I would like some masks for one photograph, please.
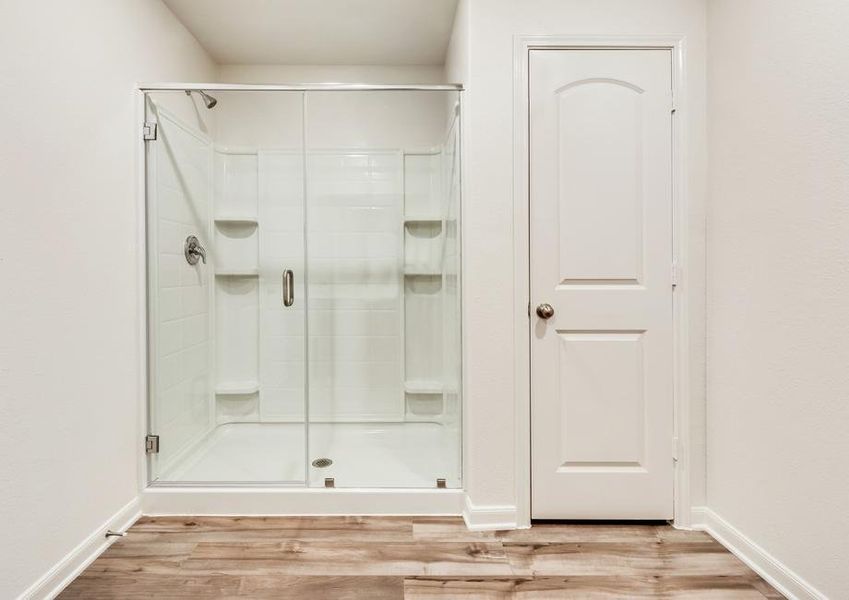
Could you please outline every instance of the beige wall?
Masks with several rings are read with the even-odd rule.
[[[217,70],[203,50],[159,0],[89,0],[72,2],[11,0],[0,3],[0,57],[0,105],[4,117],[0,147],[3,194],[0,207],[0,421],[3,425],[0,441],[0,521],[2,525],[0,597],[13,598],[25,590],[137,495],[139,436],[138,390],[143,376],[138,348],[139,253],[136,184],[138,126],[134,84],[144,80],[214,80]]]
[[[849,512],[849,470],[845,464],[849,453],[849,341],[849,113],[849,52],[846,41],[849,4],[840,0],[791,1],[787,0],[714,0],[709,3],[709,53],[710,193],[708,217],[708,507],[829,598],[845,598],[849,590]]]

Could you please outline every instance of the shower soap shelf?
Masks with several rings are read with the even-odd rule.
[[[426,215],[414,216],[416,215],[409,215],[404,218],[404,223],[441,223],[443,219],[441,217],[433,215],[430,216]]]
[[[249,395],[259,392],[259,383],[256,381],[245,381],[243,382],[235,382],[218,384],[215,391],[216,395]]]
[[[440,394],[443,390],[443,384],[438,381],[417,380],[405,381],[405,392],[413,394]]]
[[[256,217],[252,216],[235,216],[227,216],[217,217],[214,219],[215,223],[239,225],[257,225],[258,221]]]

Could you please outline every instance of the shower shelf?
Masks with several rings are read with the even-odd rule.
[[[256,226],[258,222],[257,218],[252,216],[226,216],[224,217],[218,217],[214,218],[215,223],[220,223],[230,225],[235,225]]]
[[[405,382],[405,392],[412,394],[442,394],[444,385],[438,381],[414,380]]]
[[[441,217],[433,215],[430,216],[422,215],[420,216],[407,216],[403,219],[405,223],[441,223],[443,219]]]
[[[431,271],[419,269],[405,269],[404,275],[408,277],[437,277],[442,275],[441,271]]]
[[[218,384],[215,391],[216,395],[248,395],[257,393],[259,390],[259,383],[256,381],[246,381],[242,382],[235,382]]]
[[[216,277],[255,277],[259,274],[257,269],[235,269],[231,270],[224,270],[216,271],[215,274]]]

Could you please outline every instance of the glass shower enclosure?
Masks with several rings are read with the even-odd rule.
[[[460,213],[460,90],[455,86],[377,87],[365,86],[219,86],[186,89],[166,86],[145,90],[145,165],[148,301],[148,460],[150,485],[217,484],[365,488],[461,488]]]

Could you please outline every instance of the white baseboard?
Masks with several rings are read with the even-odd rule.
[[[717,514],[707,507],[693,507],[691,513],[691,529],[704,531],[710,535],[785,596],[794,600],[827,600],[826,596],[820,592],[785,565],[779,561]]]
[[[465,505],[463,509],[462,515],[468,529],[474,531],[497,530],[506,530],[519,528],[517,524],[518,520],[517,507],[512,505],[492,506],[475,506],[467,495],[465,499]]]
[[[141,506],[139,498],[135,498],[94,531],[83,541],[19,596],[17,600],[42,600],[54,598],[118,538],[105,538],[106,530],[124,531],[141,516]]]

